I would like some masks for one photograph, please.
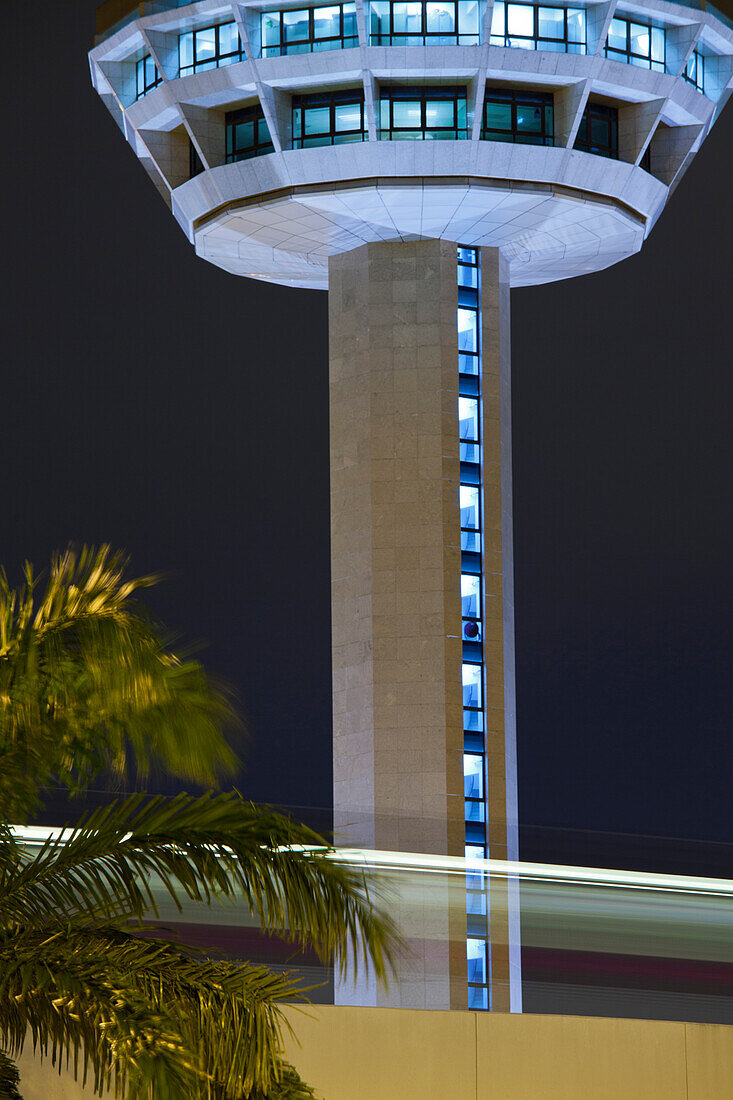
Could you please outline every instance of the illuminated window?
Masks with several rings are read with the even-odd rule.
[[[611,21],[604,51],[607,58],[661,72],[666,72],[666,34],[664,28],[623,18],[615,17]]]
[[[367,140],[364,118],[364,97],[362,89],[292,96],[292,122],[293,148],[342,144]]]
[[[588,103],[582,117],[574,146],[575,149],[618,160],[618,108],[592,103]]]
[[[262,56],[267,57],[354,47],[358,46],[355,2],[295,10],[263,12],[261,16]]]
[[[370,5],[370,44],[375,45],[475,45],[480,43],[480,10],[478,0],[447,0],[440,2],[425,0],[374,0]]]
[[[704,94],[705,90],[705,56],[695,49],[690,57],[683,73],[683,79],[694,86],[698,91]]]
[[[392,140],[449,140],[464,139],[468,138],[466,88],[445,86],[427,87],[388,85],[380,89],[380,138]]]
[[[586,11],[582,8],[570,8],[520,3],[507,3],[502,0],[496,0],[493,9],[490,41],[491,45],[546,51],[586,54]]]
[[[226,163],[231,163],[270,153],[275,149],[260,105],[254,105],[240,110],[226,113]]]
[[[554,111],[552,94],[529,92],[495,88],[487,88],[485,94],[481,135],[482,140],[513,142],[550,146],[554,144]]]
[[[136,99],[138,100],[147,94],[162,83],[162,77],[149,53],[136,62]]]
[[[188,31],[179,36],[179,76],[237,63],[245,57],[238,32],[236,21]]]

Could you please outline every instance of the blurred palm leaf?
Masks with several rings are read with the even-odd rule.
[[[133,601],[136,591],[155,583],[156,576],[125,579],[126,558],[104,546],[70,550],[53,558],[44,589],[40,595],[32,566],[26,562],[24,586],[13,590],[0,569],[0,811],[6,820],[23,821],[39,801],[39,788],[55,782],[80,791],[97,771],[105,767],[124,778],[132,757],[139,776],[144,778],[156,761],[171,774],[209,786],[236,770],[237,759],[222,737],[221,726],[235,721],[235,713],[223,689],[211,686],[199,662],[180,659]]]

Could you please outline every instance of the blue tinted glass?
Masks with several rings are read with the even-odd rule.
[[[421,124],[421,104],[419,100],[414,101],[406,100],[397,100],[393,102],[393,114],[394,126],[404,128],[420,128]]]
[[[261,20],[262,34],[262,38],[264,46],[277,46],[280,42],[280,13],[264,13]]]
[[[409,34],[422,33],[422,3],[408,1],[410,2],[397,2],[392,5],[392,32],[398,34]]]
[[[505,26],[506,22],[505,15],[505,3],[501,0],[496,0],[492,14],[491,35],[503,38],[505,34]]]
[[[235,140],[235,145],[237,149],[245,149],[253,147],[255,143],[255,123],[253,119],[236,125]]]
[[[467,944],[468,982],[486,983],[486,941],[477,939],[469,938]]]
[[[565,28],[564,9],[553,7],[538,7],[538,34],[540,38],[559,39],[563,39],[565,34]]]
[[[468,1008],[472,1010],[488,1010],[488,989],[484,987],[469,986],[468,991]]]
[[[212,27],[197,31],[195,35],[195,56],[197,62],[209,60],[215,56],[216,52],[216,28]]]
[[[533,5],[508,3],[507,6],[507,33],[511,36],[533,37],[534,33],[534,10]]]
[[[570,43],[586,43],[586,14],[584,10],[578,9],[567,9],[567,38]]]
[[[478,617],[480,614],[480,576],[471,574],[461,574],[461,587],[462,615],[466,617]]]
[[[453,35],[456,29],[455,10],[455,3],[448,1],[446,2],[426,2],[426,28],[429,32]]]
[[[339,104],[335,106],[335,132],[360,130],[362,127],[362,105],[358,103],[356,104]]]
[[[474,664],[463,664],[462,669],[463,695],[463,703],[464,707],[481,707],[482,690],[481,687],[481,666]]]
[[[479,711],[464,710],[464,717],[463,722],[465,731],[470,732],[483,732],[483,714]]]
[[[454,107],[453,101],[427,100],[425,111],[427,128],[444,127],[456,127]]]
[[[193,33],[189,32],[179,36],[179,64],[180,68],[190,67],[193,63]]]
[[[459,286],[477,288],[477,268],[473,267],[469,267],[459,263],[458,268],[458,282]]]
[[[608,33],[607,46],[611,49],[623,51],[627,50],[627,21],[615,18],[611,22]]]
[[[477,0],[458,0],[458,22],[461,35],[472,35],[478,37],[479,33],[479,6]]]
[[[288,42],[307,40],[309,36],[309,17],[308,10],[300,10],[298,11],[287,11],[282,13],[283,29],[283,36],[285,41]]]
[[[464,820],[467,822],[481,823],[485,821],[485,806],[483,802],[477,801],[466,801],[464,804]]]
[[[340,34],[340,10],[339,6],[331,6],[327,7],[313,8],[314,38],[321,38],[338,37]]]
[[[479,755],[464,754],[464,798],[483,798],[484,783],[483,778],[483,757]]]
[[[461,533],[461,550],[474,553],[481,553],[481,540],[480,535],[477,531],[463,530]]]
[[[459,307],[457,311],[458,341],[458,345],[459,351],[468,352],[473,352],[477,351],[477,315],[475,310],[464,309]]]
[[[343,12],[343,33],[345,37],[353,36],[357,36],[357,29],[355,5],[354,3],[343,4],[342,14]]]
[[[478,487],[474,486],[461,485],[459,490],[460,500],[461,527],[478,530],[479,526],[479,492]]]
[[[306,107],[304,111],[304,132],[306,135],[311,134],[322,134],[330,132],[330,109],[327,105],[322,107]]]
[[[240,48],[239,37],[236,23],[232,22],[219,26],[219,42],[221,54],[228,54],[238,52]]]
[[[477,441],[479,424],[478,403],[477,398],[460,396],[458,401],[459,409],[459,423],[460,439],[467,440]]]

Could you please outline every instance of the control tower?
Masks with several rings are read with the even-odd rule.
[[[501,0],[345,0],[328,4],[286,0],[107,0],[98,10],[97,40],[89,58],[94,86],[199,256],[235,275],[329,291],[334,803],[337,842],[351,846],[476,858],[517,859],[511,447],[510,290],[600,270],[638,252],[733,89],[733,22],[709,5],[687,6],[668,0],[555,0],[547,4]],[[518,910],[511,882],[472,891],[481,876],[470,873],[456,899],[414,926],[413,953],[387,994],[361,991],[373,1003],[521,1011]]]

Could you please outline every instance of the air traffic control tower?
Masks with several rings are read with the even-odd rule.
[[[198,255],[234,275],[329,291],[334,803],[338,842],[371,849],[517,859],[510,376],[510,287],[540,284],[604,269],[639,250],[733,89],[733,23],[702,0],[694,7],[667,0],[551,0],[547,3],[500,0],[196,0],[108,0],[99,8],[96,44],[90,55],[93,84]],[[472,892],[480,876],[468,875],[459,895],[414,932],[412,956],[386,995],[373,991],[373,1003],[520,1011],[518,915],[511,882]]]

